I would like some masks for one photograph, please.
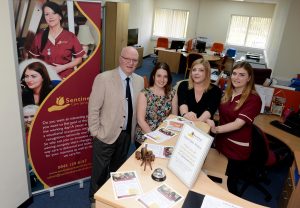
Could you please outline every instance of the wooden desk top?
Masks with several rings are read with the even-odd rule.
[[[205,59],[209,61],[217,61],[221,59],[221,57],[219,56],[212,55],[204,53],[201,53],[201,54],[204,58]]]
[[[180,53],[181,55],[181,51],[179,50],[176,51],[176,49],[170,49],[158,47],[153,50],[158,51],[165,51],[173,53]]]
[[[218,56],[212,54],[204,53],[200,53],[204,58],[205,59],[209,61],[217,61],[221,59],[221,58],[222,57]],[[187,57],[189,53],[187,52],[183,52],[183,51],[181,52],[180,50],[176,51],[175,49],[171,49],[159,48],[160,47],[154,49],[156,50],[160,51],[158,50],[167,51],[173,53],[180,53],[185,57]]]
[[[205,173],[206,172],[212,175],[219,176],[225,173],[227,163],[227,159],[216,151],[212,149],[209,153],[197,180],[192,189],[193,190],[200,193],[214,196],[237,205],[244,207],[263,207],[238,197],[230,193],[225,189],[220,186],[209,179]],[[141,162],[135,159],[135,155],[133,153],[130,158],[124,163],[118,171],[128,171],[135,170],[138,176],[144,193],[145,193],[162,184],[151,179],[151,175],[154,169],[159,167],[163,169],[167,177],[163,183],[168,184],[185,197],[189,190],[167,167],[168,159],[156,158],[152,165],[152,171],[148,165],[145,172],[144,167],[140,166]],[[131,198],[119,200],[115,200],[111,179],[110,179],[95,193],[96,205],[97,208],[120,207],[142,207],[135,198]],[[206,124],[201,122],[197,124],[197,127],[202,129],[203,131],[208,132],[210,127]],[[161,144],[164,145],[175,145],[178,138],[174,138]],[[184,201],[184,199],[179,202],[176,207],[181,207]],[[155,143],[150,140],[147,140],[147,143]],[[217,161],[218,165],[215,165]]]
[[[208,61],[217,61],[221,59],[221,58],[222,57],[218,56],[212,54],[204,53],[200,53],[203,57],[205,59]],[[182,52],[182,55],[185,57],[187,57],[189,53],[187,52]]]
[[[293,152],[298,151],[299,153],[300,149],[300,137],[298,137],[280,129],[275,127],[270,124],[270,122],[274,120],[278,120],[282,121],[282,120],[279,116],[273,115],[260,114],[260,115],[255,118],[254,124],[261,128],[264,132],[272,136],[273,136],[286,144]]]

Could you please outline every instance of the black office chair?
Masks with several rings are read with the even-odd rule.
[[[270,185],[271,181],[268,177],[268,168],[276,163],[276,157],[273,151],[269,147],[269,143],[268,139],[262,130],[258,126],[253,125],[252,134],[251,150],[251,154],[249,159],[246,163],[243,178],[241,178],[244,182],[241,187],[238,193],[239,196],[242,196],[246,190],[250,186],[248,185],[253,185],[256,189],[262,192],[265,196],[265,201],[270,201],[272,198],[272,196],[266,189],[262,184]]]
[[[189,53],[187,57],[186,64],[186,68],[184,78],[188,78],[189,72],[191,70],[191,66],[194,61],[198,59],[203,58],[203,56],[201,54],[197,53]]]
[[[253,68],[254,80],[255,84],[263,85],[263,84],[268,77],[269,79],[272,73],[272,70],[268,68]]]

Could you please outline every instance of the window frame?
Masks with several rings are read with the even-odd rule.
[[[161,8],[154,8],[153,15],[152,32],[152,37],[153,39],[157,39],[157,37],[166,37],[170,40],[185,40],[187,36],[188,21],[189,21],[190,12],[189,10],[179,9]],[[183,29],[181,28],[184,32],[183,33],[183,37],[181,37],[174,35],[169,31],[168,31],[164,34],[157,34],[159,33],[154,34],[155,30],[156,22],[155,24],[156,11],[159,10],[167,10],[172,11],[172,12],[172,17],[174,14],[174,11],[178,11],[185,12],[185,20],[182,21],[185,21],[185,25]],[[172,18],[172,24],[174,24],[174,20],[173,17]]]
[[[242,15],[232,14],[230,20],[230,21],[227,32],[226,40],[226,44],[229,45],[233,45],[235,46],[248,48],[259,49],[264,50],[266,47],[270,33],[270,31],[272,23],[272,18],[270,17],[255,16],[247,15]],[[265,38],[265,41],[263,47],[247,45],[247,38],[251,35],[249,32],[251,26],[251,22],[253,19],[254,18],[259,18],[267,20],[269,20],[269,23],[267,31],[264,31],[268,33],[267,34],[264,38]],[[245,36],[242,45],[235,43],[228,42],[230,33],[231,33],[231,26],[233,22],[232,21],[233,17],[246,17],[248,18],[247,22]]]

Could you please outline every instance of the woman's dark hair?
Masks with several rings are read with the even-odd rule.
[[[45,3],[44,3],[42,7],[43,15],[43,16],[45,20],[44,11],[45,7],[48,7],[54,11],[54,13],[60,15],[61,18],[60,23],[62,24],[63,19],[63,15],[60,5],[57,4],[53,2],[49,1]],[[43,33],[41,43],[41,50],[42,52],[45,47],[46,43],[48,39],[49,31],[49,27],[47,27]]]
[[[167,66],[169,65],[163,62],[158,62],[155,66],[151,73],[150,77],[149,84],[150,87],[154,85],[154,78],[158,69],[163,69],[167,72],[168,80],[167,84],[166,85],[164,91],[165,89],[165,95],[168,96],[169,96],[169,94],[172,88],[172,78],[169,66]]]
[[[48,94],[51,89],[51,81],[47,70],[45,66],[45,65],[40,62],[34,62],[30,64],[24,69],[21,79],[22,83],[27,89],[29,89],[25,81],[25,72],[28,70],[32,70],[38,73],[42,76],[43,79],[42,86],[40,93],[39,104],[43,103],[42,102]]]

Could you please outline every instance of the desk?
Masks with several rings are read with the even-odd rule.
[[[155,48],[155,51],[158,51],[158,61],[160,62],[164,62],[168,64],[170,68],[171,72],[176,73],[180,72],[179,71],[179,67],[182,65],[181,62],[185,62],[180,58],[182,57],[186,59],[186,58],[188,55],[188,53],[187,52],[183,52],[172,50],[160,48]],[[200,53],[204,58],[205,59],[209,61],[217,61],[221,59],[220,56],[216,56],[211,54],[204,53]],[[184,67],[186,67],[185,64]]]
[[[138,52],[139,56],[138,63],[136,67],[137,68],[141,67],[143,62],[143,52],[144,48],[142,47],[136,47],[136,49]]]
[[[164,62],[168,64],[170,68],[170,71],[174,73],[178,73],[179,69],[180,62],[181,56],[181,52],[177,52],[174,50],[161,49],[157,48],[156,50],[158,51],[158,62]]]
[[[227,164],[227,159],[214,150],[211,150],[208,155],[205,163],[201,171],[197,180],[192,189],[194,191],[204,194],[211,195],[243,207],[262,207],[262,206],[249,202],[232,194],[217,184],[210,180],[204,172],[208,172],[212,175],[220,176],[225,173],[225,171]],[[185,197],[189,191],[187,187],[167,168],[168,160],[164,159],[156,158],[152,165],[153,170],[148,166],[145,172],[140,165],[141,161],[136,160],[133,154],[121,167],[118,171],[126,171],[135,170],[139,178],[142,188],[145,193],[162,184],[151,179],[151,175],[154,169],[161,167],[165,171],[167,178],[165,183],[171,186],[183,196]],[[115,200],[114,197],[111,179],[110,179],[95,193],[96,205],[97,208],[126,207],[142,207],[134,198],[130,198],[121,200]],[[201,122],[196,126],[206,132],[210,131],[207,124]],[[163,145],[173,145],[176,143],[176,139],[174,138],[163,143]],[[183,200],[175,207],[181,207],[184,200]],[[150,140],[147,140],[148,143],[154,143]],[[210,164],[206,164],[208,160]]]
[[[255,118],[254,124],[261,128],[265,133],[270,135],[278,139],[286,144],[293,152],[298,151],[300,151],[300,138],[296,136],[282,130],[271,125],[270,122],[274,120],[278,120],[282,121],[282,120],[279,116],[273,115],[269,115],[261,114]]]
[[[205,59],[208,61],[212,62],[217,61],[221,59],[221,57],[216,55],[205,53],[200,53],[203,57]],[[187,57],[189,53],[185,52],[182,52],[182,55],[185,57]]]
[[[280,198],[280,203],[279,207],[286,207],[291,208],[296,207],[300,207],[300,198],[299,200],[300,192],[300,181],[295,186],[294,176],[295,172],[295,168],[298,168],[298,172],[300,169],[300,138],[282,130],[271,125],[270,122],[274,120],[278,120],[283,121],[279,116],[271,115],[267,115],[261,114],[255,118],[254,124],[260,127],[265,133],[270,135],[278,139],[283,142],[294,152],[295,160],[291,167],[289,172],[288,177],[284,186],[282,194]]]

